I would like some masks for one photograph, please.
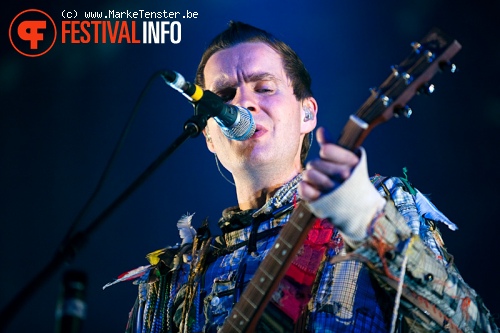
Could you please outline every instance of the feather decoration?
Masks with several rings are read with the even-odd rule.
[[[146,259],[150,262],[151,265],[156,265],[158,264],[160,260],[160,256],[166,252],[167,248],[163,248],[152,252],[146,255]]]
[[[194,214],[195,213],[191,214],[187,213],[180,218],[177,223],[177,227],[179,230],[179,234],[182,241],[181,246],[186,244],[193,243],[193,240],[196,235],[196,231],[191,225],[191,221]]]
[[[418,209],[422,216],[426,218],[434,221],[441,222],[448,226],[449,229],[454,231],[459,228],[452,222],[441,212],[436,208],[432,202],[430,202],[428,198],[420,192],[421,191],[416,190],[415,198]]]
[[[127,281],[139,278],[145,275],[145,274],[149,274],[150,268],[153,266],[149,265],[145,265],[147,266],[141,266],[135,269],[126,272],[119,275],[115,281],[108,283],[107,284],[103,286],[103,290],[112,285],[116,284],[120,282]]]

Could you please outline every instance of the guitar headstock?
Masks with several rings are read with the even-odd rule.
[[[461,49],[461,45],[455,40],[446,35],[435,27],[419,42],[412,43],[413,50],[409,56],[398,65],[392,67],[392,72],[389,76],[379,87],[371,89],[371,95],[351,119],[344,129],[338,141],[340,145],[353,150],[359,147],[371,129],[380,123],[388,120],[394,116],[411,116],[411,110],[406,106],[409,100],[415,95],[422,92],[429,93],[433,92],[433,86],[429,82],[438,71],[448,68],[453,72],[456,68],[450,61],[455,54]]]

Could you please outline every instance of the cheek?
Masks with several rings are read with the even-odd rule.
[[[282,118],[282,121],[286,123],[290,128],[292,130],[297,130],[300,128],[301,120],[301,112],[300,108],[297,104],[293,104],[286,107],[286,111]]]
[[[213,139],[217,138],[221,136],[224,136],[219,126],[215,121],[213,118],[210,118],[207,123],[207,127],[206,127],[208,132],[212,138]]]
[[[231,153],[235,146],[241,142],[237,141],[228,139],[224,134],[217,123],[211,118],[207,125],[207,131],[210,135],[210,141],[206,141],[210,151],[219,155],[223,155],[226,154]]]
[[[300,103],[294,100],[292,101],[289,100],[296,98],[293,96],[276,96],[276,98],[271,99],[264,101],[262,101],[260,105],[262,109],[267,110],[271,117],[278,123],[294,124],[294,129],[296,124],[300,124]]]
[[[218,146],[220,146],[220,136],[223,135],[218,126],[213,119],[209,119],[205,130],[207,145],[212,152],[214,152],[213,150]]]

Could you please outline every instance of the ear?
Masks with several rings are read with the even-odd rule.
[[[211,136],[207,125],[203,131],[202,131],[204,136],[205,136],[207,146],[208,150],[212,153],[215,153],[215,151]]]
[[[317,124],[317,119],[318,105],[316,101],[313,97],[309,97],[302,100],[301,117],[301,134],[309,133],[309,132],[313,131]],[[308,117],[307,114],[309,111],[310,115]]]

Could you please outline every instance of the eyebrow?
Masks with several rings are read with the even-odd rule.
[[[268,72],[260,72],[258,73],[253,73],[249,75],[244,78],[245,82],[270,81],[275,81],[279,82],[283,80]],[[212,88],[216,91],[226,88],[231,88],[237,86],[237,82],[233,81],[233,80],[228,78],[227,75],[224,75],[215,80]]]

